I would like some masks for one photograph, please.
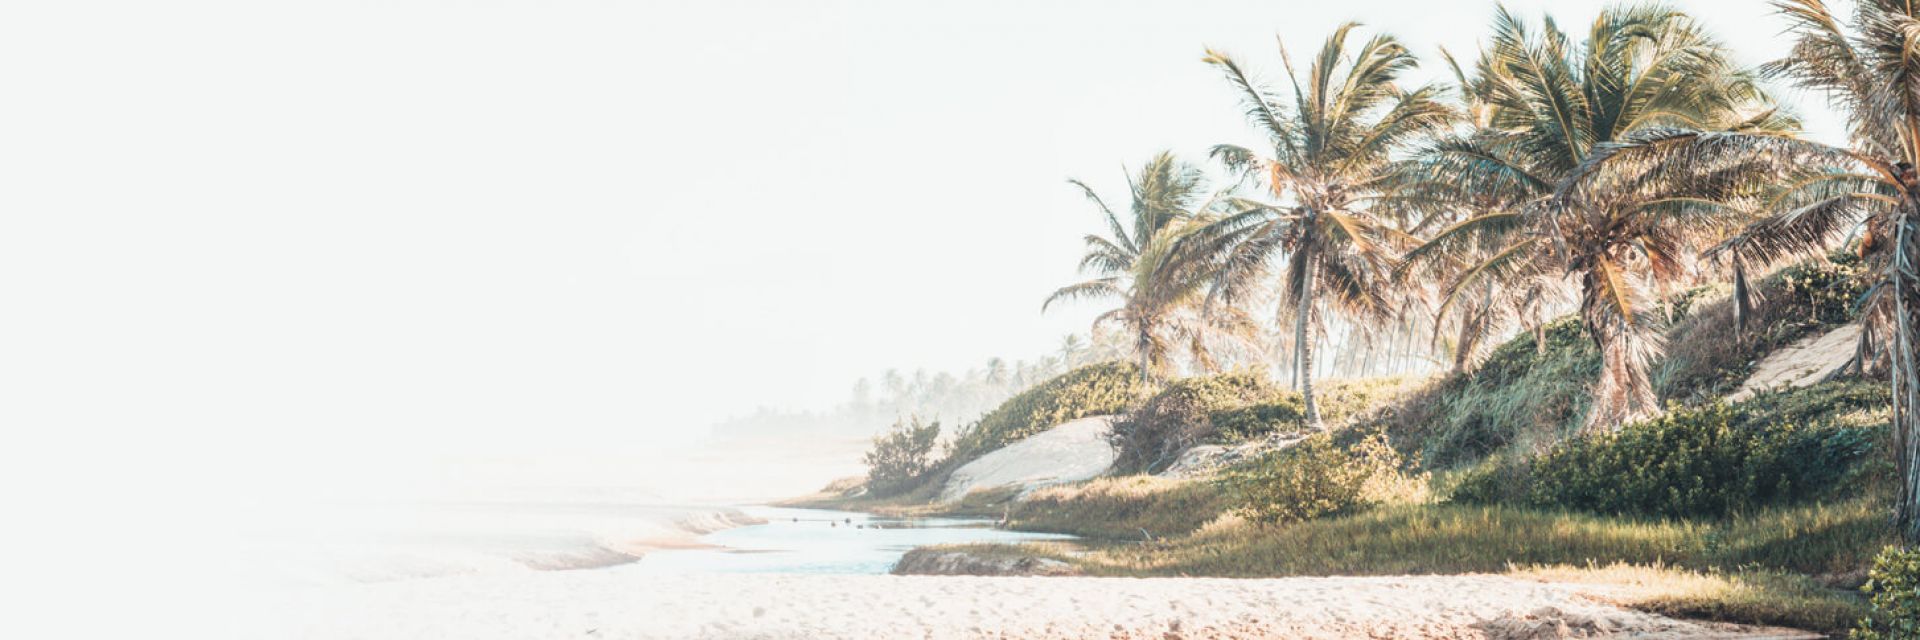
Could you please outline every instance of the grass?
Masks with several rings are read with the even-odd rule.
[[[1633,565],[1618,563],[1606,566],[1539,566],[1515,569],[1508,573],[1515,577],[1553,582],[1613,586],[1609,599],[1622,606],[1680,618],[1706,619],[1745,624],[1789,627],[1836,635],[1843,634],[1867,612],[1863,600],[1856,594],[1830,588],[1805,577],[1773,571],[1751,570],[1702,572],[1661,565]]]
[[[1034,492],[1025,500],[1014,504],[1010,516],[1010,526],[1025,530],[1065,533],[1104,540],[1139,540],[1149,535],[1156,538],[1189,534],[1222,515],[1228,507],[1220,489],[1209,482],[1174,480],[1148,476],[1102,478],[1084,483],[1047,488]]]

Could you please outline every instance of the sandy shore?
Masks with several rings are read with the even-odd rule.
[[[614,569],[512,576],[467,576],[361,585],[302,595],[289,613],[289,638],[486,639],[587,638],[939,638],[1549,638],[1572,637],[1685,638],[1813,637],[1801,634],[1677,620],[1618,608],[1593,597],[1605,589],[1486,576],[1265,579],[988,578],[984,577],[735,575],[642,576]]]

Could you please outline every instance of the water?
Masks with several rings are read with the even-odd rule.
[[[701,537],[701,541],[720,548],[658,551],[649,553],[636,563],[607,570],[661,574],[686,573],[886,574],[905,552],[918,546],[971,543],[1012,543],[1073,538],[1066,535],[1021,532],[993,529],[989,520],[948,518],[892,518],[854,512],[766,507],[744,507],[743,511],[767,520],[767,524],[728,529]]]

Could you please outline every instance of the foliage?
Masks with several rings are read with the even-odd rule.
[[[1245,115],[1268,143],[1260,150],[1232,145],[1216,145],[1211,154],[1246,183],[1263,187],[1272,200],[1236,199],[1234,212],[1196,232],[1187,244],[1216,272],[1212,292],[1228,302],[1265,298],[1275,271],[1279,271],[1280,317],[1291,320],[1296,371],[1307,425],[1319,429],[1322,419],[1313,385],[1314,326],[1323,310],[1354,318],[1378,319],[1390,314],[1390,212],[1375,206],[1391,189],[1395,153],[1419,139],[1443,131],[1453,119],[1436,86],[1406,87],[1402,77],[1418,65],[1411,51],[1390,35],[1378,34],[1351,48],[1348,40],[1359,25],[1347,22],[1330,34],[1301,77],[1290,63],[1284,65],[1294,92],[1273,91],[1228,54],[1209,50],[1204,60],[1220,70],[1239,95]]]
[[[1115,325],[1125,333],[1138,359],[1142,377],[1171,371],[1175,350],[1184,349],[1201,368],[1212,369],[1217,351],[1236,346],[1250,338],[1257,325],[1236,306],[1204,304],[1204,290],[1213,278],[1206,266],[1180,250],[1181,242],[1195,230],[1215,220],[1221,199],[1209,196],[1204,172],[1164,151],[1154,156],[1129,182],[1132,191],[1129,215],[1122,219],[1086,184],[1071,180],[1101,212],[1111,237],[1087,235],[1080,270],[1094,278],[1059,288],[1046,299],[1043,310],[1060,301],[1087,299],[1116,299],[1120,305],[1097,317],[1094,326]]]
[[[1876,432],[1870,429],[1782,423],[1766,428],[1745,428],[1739,410],[1718,403],[1701,408],[1675,411],[1649,421],[1633,424],[1616,431],[1565,443],[1533,461],[1531,503],[1610,514],[1677,517],[1686,516],[1716,517],[1761,506],[1819,496],[1834,488],[1874,445]]]
[[[1889,546],[1875,561],[1869,573],[1869,580],[1861,589],[1871,595],[1869,615],[1860,621],[1850,637],[1856,640],[1920,640],[1920,548],[1901,549]]]
[[[1220,481],[1229,494],[1237,514],[1262,525],[1283,524],[1363,509],[1399,497],[1408,481],[1399,471],[1404,461],[1380,434],[1365,438],[1348,449],[1336,445],[1330,435],[1322,434],[1310,437],[1290,447],[1274,451],[1229,470]]]
[[[915,487],[924,480],[923,476],[934,467],[932,454],[937,442],[941,426],[937,421],[923,423],[916,415],[896,422],[889,431],[875,438],[871,448],[862,460],[869,468],[866,485],[869,491],[877,496],[891,496]]]
[[[1051,379],[1015,396],[982,417],[959,434],[952,445],[952,452],[943,466],[952,468],[1011,443],[1071,420],[1089,416],[1123,413],[1142,393],[1136,366],[1126,363],[1110,362],[1085,366]]]

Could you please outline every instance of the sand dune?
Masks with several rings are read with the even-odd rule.
[[[642,576],[615,569],[512,577],[474,576],[361,585],[308,595],[294,612],[290,637],[312,639],[359,638],[371,639],[696,638],[1159,638],[1547,638],[1570,637],[1688,638],[1813,637],[1808,635],[1676,620],[1607,605],[1592,597],[1593,588],[1487,576],[1264,579],[1003,578],[995,577],[732,575]]]

